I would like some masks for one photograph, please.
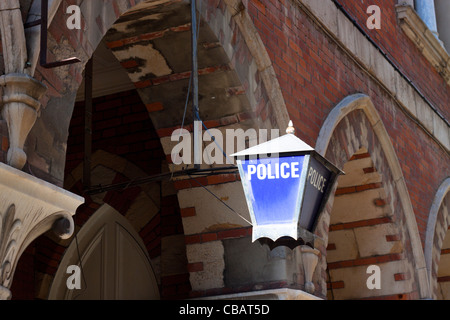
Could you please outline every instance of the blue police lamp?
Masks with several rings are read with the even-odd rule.
[[[311,147],[295,136],[291,121],[285,135],[234,154],[233,155],[236,159],[253,227],[252,242],[257,240],[261,243],[267,244],[272,248],[282,245],[292,248],[304,244],[314,247],[315,231],[317,222],[338,176],[343,172],[319,154]]]

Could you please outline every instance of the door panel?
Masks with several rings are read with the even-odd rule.
[[[49,299],[90,300],[110,300],[114,299],[125,300],[133,299],[137,300],[154,299],[159,299],[159,290],[149,257],[140,237],[127,220],[110,206],[105,204],[92,216],[79,232],[77,236],[82,264],[82,271],[87,282],[81,276],[81,290],[69,290],[66,285],[66,280],[71,275],[66,273],[67,267],[71,265],[79,265],[77,242],[72,241],[59,267],[50,291]]]
[[[93,240],[82,256],[83,266],[83,271],[86,282],[85,284],[81,275],[81,284],[82,288],[86,288],[86,284],[89,284],[89,288],[82,290],[67,290],[67,295],[66,299],[71,300],[81,300],[104,299],[104,268],[103,261],[105,261],[104,238],[104,229],[101,229],[101,232]]]
[[[117,260],[116,266],[118,267],[117,274],[117,285],[118,291],[116,289],[117,299],[139,299],[139,297],[153,297],[159,293],[154,290],[158,288],[150,286],[137,286],[136,284],[141,282],[146,283],[151,283],[153,271],[151,270],[151,266],[146,262],[146,258],[144,253],[135,240],[120,224],[116,224],[117,248],[116,254]]]

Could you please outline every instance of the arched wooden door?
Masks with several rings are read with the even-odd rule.
[[[111,206],[104,204],[89,220],[77,234],[78,241],[73,240],[62,260],[54,279],[48,299],[69,300],[126,300],[133,299],[137,300],[160,299],[159,290],[149,257],[140,237],[126,219]],[[67,268],[72,265],[79,265],[79,254],[82,262],[81,289],[74,289],[70,290],[67,286],[67,280],[72,274],[67,272]]]

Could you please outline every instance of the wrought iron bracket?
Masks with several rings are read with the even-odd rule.
[[[198,169],[194,168],[190,169],[184,169],[177,171],[164,173],[151,176],[143,177],[132,180],[125,182],[115,184],[105,185],[97,185],[90,188],[84,190],[87,195],[93,195],[109,191],[116,190],[123,190],[127,188],[150,183],[160,181],[169,181],[176,177],[189,176],[208,176],[224,174],[238,174],[239,172],[236,166],[231,166],[227,167],[220,167],[204,169]]]
[[[48,69],[62,66],[82,62],[78,57],[73,57],[59,61],[51,62],[47,62],[47,47],[48,43],[47,39],[48,31],[48,0],[41,0],[41,19],[28,23],[24,24],[25,29],[33,27],[39,25],[41,26],[40,39],[40,65],[43,67]]]

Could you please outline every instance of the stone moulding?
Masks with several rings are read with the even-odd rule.
[[[419,49],[438,72],[450,86],[450,57],[444,47],[411,6],[407,5],[397,5],[396,9],[400,27],[411,40]]]
[[[73,234],[74,224],[72,217],[79,206],[84,203],[84,199],[65,190],[4,164],[0,162],[0,299],[9,299],[11,295],[10,288],[17,263],[22,253],[34,239],[53,228],[56,234],[65,240]]]
[[[246,292],[230,294],[206,297],[194,299],[192,300],[306,300],[319,301],[323,299],[313,295],[301,290],[296,289],[284,288],[280,288],[278,289],[271,289],[267,290]]]
[[[381,85],[397,104],[400,109],[415,122],[417,122],[427,135],[429,135],[446,153],[450,148],[450,137],[449,139],[450,128],[446,120],[426,101],[421,96],[421,94],[414,89],[414,85],[402,77],[375,46],[371,45],[369,40],[365,38],[364,34],[359,31],[336,6],[331,0],[318,1],[316,0],[294,0],[300,5],[302,10],[311,17],[326,34],[354,60],[358,62],[363,71]]]

